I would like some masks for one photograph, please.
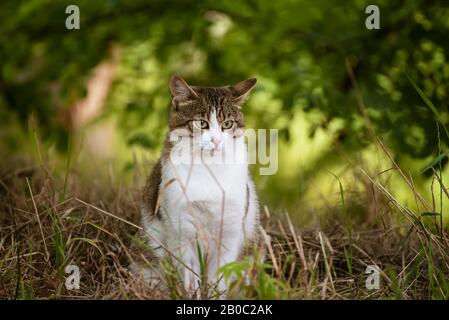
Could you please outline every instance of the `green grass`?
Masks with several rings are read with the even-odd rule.
[[[229,285],[228,297],[243,299],[449,299],[449,242],[447,230],[443,227],[441,205],[427,203],[405,174],[400,174],[410,188],[411,197],[416,198],[419,205],[414,209],[394,197],[385,175],[401,173],[401,168],[392,161],[393,170],[368,173],[361,164],[352,168],[366,188],[354,190],[336,174],[330,173],[338,183],[340,200],[337,206],[329,208],[328,215],[315,224],[305,226],[293,224],[291,217],[301,214],[301,210],[280,214],[269,208],[263,208],[263,225],[267,235],[265,260],[250,257],[221,266],[220,272]],[[4,213],[0,218],[0,298],[7,299],[182,299],[192,297],[183,287],[180,271],[170,259],[157,262],[164,271],[162,277],[164,285],[160,287],[148,287],[128,271],[129,261],[137,261],[147,265],[153,264],[141,252],[151,255],[151,249],[135,235],[139,230],[140,185],[130,186],[123,185],[118,177],[83,177],[69,165],[63,170],[44,159],[37,164],[30,161],[3,163],[0,169],[0,211]],[[201,290],[198,296],[205,299],[216,299],[221,295],[214,290],[216,283],[211,283],[207,277],[207,256],[198,244],[197,255],[200,263],[199,286]],[[68,264],[77,264],[81,271],[81,288],[75,291],[66,289],[64,268]],[[376,265],[381,269],[381,285],[379,290],[368,290],[365,286],[365,270],[368,265]],[[371,209],[362,203],[374,196],[377,202],[374,219]],[[435,197],[447,197],[440,184],[434,191]],[[442,172],[434,170],[435,179]],[[357,215],[349,214],[356,210],[360,211]]]

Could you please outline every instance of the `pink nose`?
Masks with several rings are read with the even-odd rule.
[[[214,137],[210,140],[216,145],[214,146],[218,146],[221,141],[221,139],[217,137]]]

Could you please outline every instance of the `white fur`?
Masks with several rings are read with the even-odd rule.
[[[224,281],[218,279],[217,269],[226,263],[236,261],[246,241],[253,239],[258,219],[258,207],[254,185],[249,176],[246,158],[246,146],[242,137],[234,137],[229,133],[220,129],[214,111],[210,118],[210,130],[201,130],[201,136],[190,138],[194,140],[192,152],[193,160],[200,160],[202,152],[214,151],[213,158],[218,159],[234,150],[239,161],[228,163],[219,162],[206,164],[198,162],[190,163],[175,163],[168,159],[162,162],[162,176],[160,188],[160,210],[162,219],[143,220],[144,228],[153,240],[150,245],[154,246],[155,242],[162,244],[165,249],[158,249],[156,253],[161,257],[166,256],[168,251],[176,257],[171,256],[173,262],[178,266],[187,290],[197,293],[200,270],[200,261],[197,248],[199,244],[203,256],[207,255],[207,278],[210,283],[218,283],[218,289],[223,292],[226,288]],[[180,149],[175,145],[170,152],[175,155]],[[247,185],[250,189],[250,198],[247,204]],[[213,139],[221,141],[217,144],[212,143]]]

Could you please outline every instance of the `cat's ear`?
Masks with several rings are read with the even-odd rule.
[[[185,102],[193,99],[198,97],[197,93],[179,76],[175,75],[171,77],[170,84],[170,89],[173,99],[174,102]]]
[[[230,86],[231,91],[233,96],[233,100],[238,104],[241,105],[247,98],[252,89],[255,87],[257,80],[256,78],[251,78],[246,80],[245,80],[238,83],[234,85]]]

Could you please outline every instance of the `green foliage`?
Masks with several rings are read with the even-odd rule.
[[[67,174],[73,163],[71,148],[77,147],[77,129],[71,117],[75,103],[86,96],[88,83],[97,65],[110,59],[117,48],[118,58],[115,78],[101,112],[90,124],[112,119],[126,148],[113,147],[116,157],[131,153],[130,148],[145,149],[151,157],[157,155],[164,139],[170,98],[167,81],[172,74],[182,74],[192,85],[227,85],[255,75],[259,83],[244,108],[247,126],[257,128],[278,128],[280,135],[280,146],[295,145],[294,153],[282,154],[282,160],[299,156],[305,144],[298,136],[299,119],[308,117],[307,135],[312,139],[327,131],[331,139],[325,152],[315,153],[301,172],[297,162],[282,163],[281,176],[255,180],[268,186],[261,195],[267,203],[277,205],[303,197],[317,172],[334,164],[337,151],[352,152],[362,150],[371,144],[372,138],[366,118],[394,155],[399,164],[409,164],[408,160],[435,160],[426,167],[425,176],[432,174],[430,168],[447,162],[446,153],[449,137],[444,134],[441,138],[442,154],[439,150],[437,122],[445,128],[449,122],[449,43],[447,39],[449,6],[441,1],[419,1],[396,2],[381,0],[376,2],[380,9],[380,30],[366,30],[365,25],[367,0],[352,0],[334,5],[328,1],[282,0],[278,1],[148,0],[55,1],[43,0],[15,1],[2,1],[0,36],[0,134],[2,138],[1,152],[20,149],[24,144],[24,130],[29,124],[35,136],[67,156]],[[65,26],[65,7],[72,4],[79,6],[81,21],[79,30],[67,30]],[[127,158],[126,163],[125,169],[135,168]],[[363,106],[358,97],[363,97]]]
[[[354,90],[346,69],[346,60],[354,71],[361,90],[366,98],[367,111],[379,132],[390,137],[397,150],[420,158],[435,152],[436,138],[432,113],[425,109],[401,70],[407,70],[423,91],[438,107],[444,122],[448,123],[449,64],[447,54],[448,8],[444,3],[419,1],[394,3],[390,1],[378,1],[381,13],[381,30],[367,30],[364,26],[366,15],[363,11],[370,1],[354,0],[331,7],[327,1],[238,1],[121,1],[113,0],[91,1],[59,1],[34,0],[25,2],[3,1],[0,16],[2,24],[0,31],[1,49],[0,108],[15,111],[24,125],[30,113],[35,113],[43,127],[45,137],[64,147],[70,126],[62,115],[71,104],[85,94],[86,79],[94,66],[107,57],[111,43],[118,43],[122,48],[119,76],[106,109],[120,115],[120,126],[131,143],[139,143],[148,148],[157,148],[165,127],[163,119],[168,105],[167,79],[171,73],[181,73],[194,83],[224,85],[252,75],[261,78],[259,91],[265,92],[278,102],[279,108],[269,103],[255,107],[247,116],[263,128],[278,119],[288,119],[297,108],[321,110],[326,116],[319,125],[324,127],[334,117],[345,118],[345,126],[339,134],[348,146],[357,148],[365,143],[366,131],[361,130]],[[81,29],[72,31],[65,29],[65,7],[70,4],[78,4],[81,14]],[[281,124],[285,139],[289,137],[288,120]]]
[[[33,287],[25,283],[23,279],[20,279],[19,286],[19,299],[24,300],[35,300],[35,296]]]
[[[229,263],[221,267],[219,271],[222,275],[224,279],[229,285],[229,294],[252,299],[266,300],[267,299],[287,299],[288,295],[288,284],[270,275],[269,272],[272,268],[271,264],[261,262],[257,259],[247,257],[243,260]]]
[[[57,216],[53,213],[52,212],[51,217],[53,224],[54,234],[52,240],[52,244],[54,252],[55,262],[56,268],[57,266],[58,273],[61,277],[64,275],[65,259],[65,242],[63,238],[61,230]]]

